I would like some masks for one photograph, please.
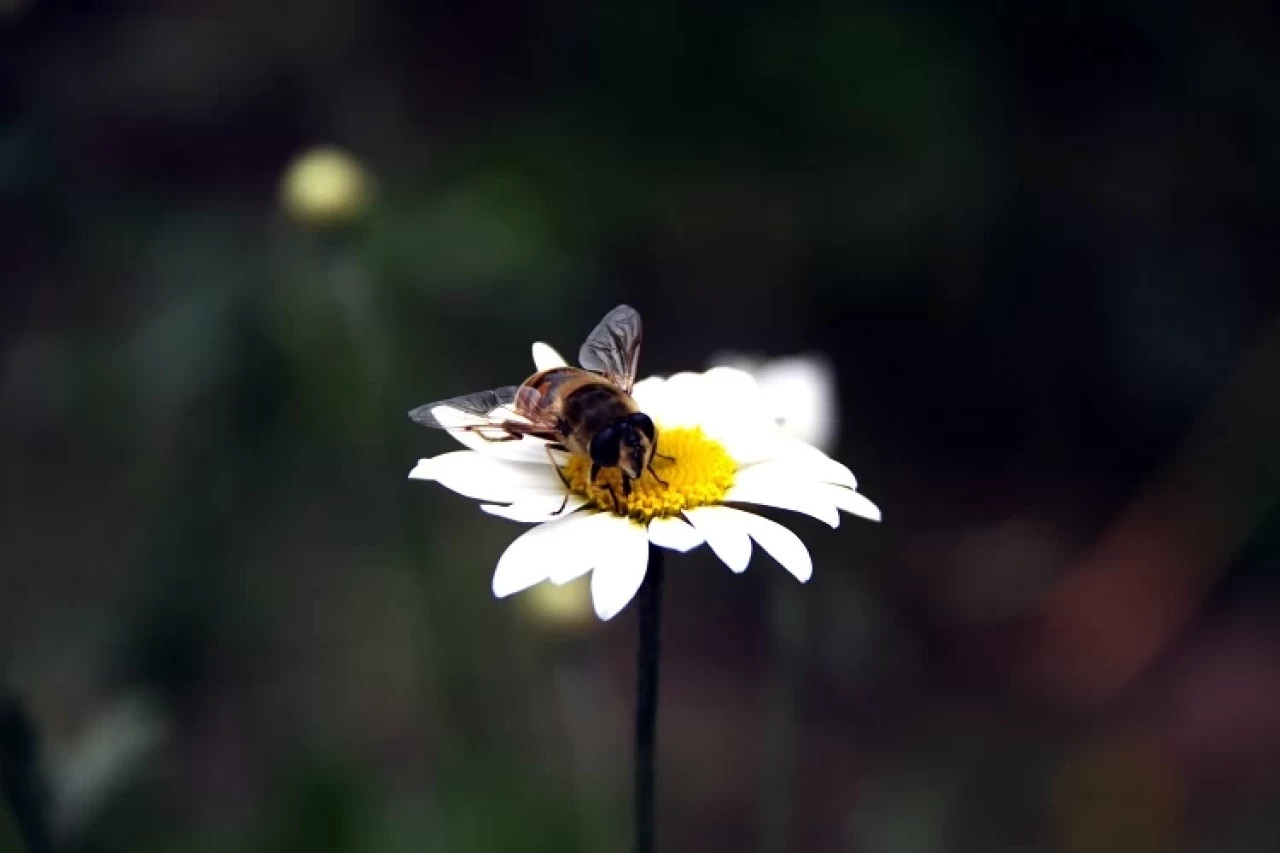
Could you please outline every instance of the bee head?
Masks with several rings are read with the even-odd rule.
[[[590,456],[594,462],[604,467],[618,466],[630,479],[639,479],[650,463],[656,446],[656,430],[651,419],[643,413],[635,413],[597,433],[590,445]]]
[[[656,430],[651,418],[640,412],[631,415],[622,422],[622,435],[618,465],[627,476],[633,479],[639,479],[651,462],[656,445]]]

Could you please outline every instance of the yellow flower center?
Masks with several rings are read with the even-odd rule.
[[[632,482],[630,495],[623,494],[621,470],[614,468],[601,469],[594,483],[590,481],[591,459],[572,456],[563,471],[573,491],[584,496],[597,507],[646,522],[656,517],[677,515],[684,509],[723,502],[726,493],[732,484],[736,465],[722,445],[706,437],[700,427],[659,429],[657,451],[652,464],[653,471]],[[620,505],[615,508],[614,495]]]

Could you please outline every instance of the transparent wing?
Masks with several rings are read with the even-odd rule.
[[[636,379],[642,334],[641,318],[637,311],[626,305],[620,305],[608,313],[593,330],[579,350],[579,363],[584,369],[601,374],[630,394]]]
[[[507,386],[502,388],[473,393],[426,404],[409,411],[410,419],[423,426],[440,429],[469,431],[489,440],[506,440],[526,435],[545,437],[553,430],[555,424],[541,423],[529,414],[536,411],[536,391],[522,386]]]

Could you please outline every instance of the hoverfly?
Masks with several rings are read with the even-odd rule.
[[[656,454],[657,431],[650,417],[639,410],[631,395],[637,372],[642,330],[640,315],[626,304],[609,311],[582,344],[578,358],[582,368],[558,367],[537,372],[518,386],[509,386],[430,403],[410,411],[409,418],[426,427],[471,432],[488,441],[511,441],[529,436],[546,441],[546,453],[567,489],[571,485],[552,454],[553,449],[583,456],[591,461],[590,480],[594,483],[603,469],[619,468],[624,497],[631,494],[631,483],[647,471],[665,487],[651,465]],[[433,413],[439,406],[453,410],[445,424]],[[620,505],[610,482],[608,489],[616,510]]]

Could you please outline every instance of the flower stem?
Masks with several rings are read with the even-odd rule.
[[[654,846],[655,757],[660,641],[661,601],[664,569],[663,549],[651,545],[647,573],[639,593],[639,638],[637,658],[634,789],[635,853],[652,853]]]

